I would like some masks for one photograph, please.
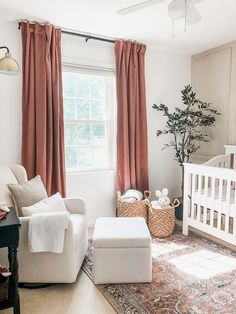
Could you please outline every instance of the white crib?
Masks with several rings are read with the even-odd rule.
[[[235,190],[236,184],[236,146],[227,145],[225,148],[225,155],[216,156],[204,164],[184,164],[184,197],[183,220],[183,234],[188,235],[188,230],[190,226],[218,238],[231,244],[236,245],[236,194]]]

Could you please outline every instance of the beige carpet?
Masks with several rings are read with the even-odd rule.
[[[111,306],[82,270],[74,284],[61,284],[49,288],[29,290],[30,289],[20,289],[21,303],[21,314],[96,314],[115,314],[115,312]],[[8,314],[13,313],[13,309],[9,309],[0,312],[2,314]]]

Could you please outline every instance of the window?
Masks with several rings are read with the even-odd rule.
[[[111,169],[115,166],[113,160],[114,154],[114,98],[114,72],[108,71],[85,69],[77,67],[71,68],[64,67],[63,72],[63,89],[64,111],[65,135],[66,167],[68,171],[87,171],[96,170]]]

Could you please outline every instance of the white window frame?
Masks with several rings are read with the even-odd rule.
[[[90,66],[86,66],[77,64],[63,63],[62,66],[62,72],[75,73],[80,73],[98,75],[102,75],[107,74],[104,76],[109,76],[114,77],[114,82],[110,91],[109,100],[107,101],[108,105],[107,111],[108,119],[106,120],[68,120],[64,119],[64,125],[78,124],[91,124],[89,125],[98,124],[107,125],[108,147],[107,153],[108,155],[108,163],[107,167],[92,168],[82,169],[74,169],[66,168],[66,173],[73,174],[79,173],[98,172],[111,171],[115,171],[115,166],[116,134],[116,101],[115,78],[115,70],[111,68],[107,68]],[[70,97],[65,97],[69,99]],[[76,97],[71,97],[73,99]],[[65,148],[66,151],[66,145]]]

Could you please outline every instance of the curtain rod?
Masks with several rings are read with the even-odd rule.
[[[61,32],[64,34],[75,36],[83,37],[87,42],[90,39],[106,42],[113,43],[115,43],[115,40],[113,39],[109,39],[104,37],[100,37],[92,35],[87,34],[79,33],[72,31],[70,31],[62,29]]]
[[[75,31],[63,29],[61,29],[61,33],[63,34],[75,36],[81,37],[85,38],[86,42],[91,39],[105,42],[114,43],[115,43],[115,41],[114,39],[110,39],[103,37],[91,35],[90,34],[80,33]],[[19,22],[18,25],[18,29],[22,28],[21,27],[21,22]]]

